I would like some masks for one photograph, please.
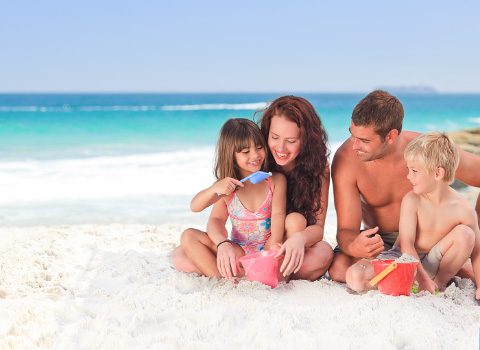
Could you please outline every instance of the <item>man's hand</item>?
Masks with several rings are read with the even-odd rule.
[[[376,228],[369,229],[362,232],[357,236],[351,244],[350,249],[354,257],[358,258],[362,258],[373,259],[384,250],[384,244],[382,239],[378,233],[378,227],[374,227]]]

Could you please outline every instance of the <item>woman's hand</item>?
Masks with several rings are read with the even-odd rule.
[[[285,256],[282,264],[280,268],[280,272],[286,277],[292,273],[298,272],[302,265],[304,260],[305,248],[306,240],[302,232],[297,232],[292,236],[285,241],[277,253],[275,257],[277,257],[285,253]]]
[[[476,289],[476,293],[475,297],[478,302],[480,302],[480,287]]]
[[[224,195],[228,196],[229,195],[236,190],[237,186],[242,187],[244,187],[243,183],[240,181],[236,179],[228,177],[225,178],[220,180],[214,183],[211,187],[214,192],[218,195]]]
[[[217,256],[217,267],[222,277],[227,278],[231,278],[237,276],[238,272],[235,251],[235,249],[232,242],[226,242],[218,245]]]

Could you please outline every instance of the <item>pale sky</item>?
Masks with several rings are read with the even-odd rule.
[[[0,92],[363,92],[379,86],[404,86],[429,85],[441,92],[480,92],[480,2],[476,1],[353,1],[324,2],[316,1],[251,0],[239,1],[98,1],[19,1],[3,1],[0,7]]]

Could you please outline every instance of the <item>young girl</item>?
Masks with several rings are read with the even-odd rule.
[[[173,258],[174,267],[179,271],[194,272],[205,275],[230,278],[239,275],[238,260],[243,255],[257,251],[278,247],[283,241],[286,206],[286,179],[281,173],[274,173],[272,177],[254,185],[248,181],[243,183],[238,180],[260,170],[265,170],[266,148],[264,139],[257,125],[248,119],[237,118],[228,120],[222,127],[218,143],[215,164],[215,175],[218,181],[197,194],[191,201],[191,211],[199,212],[213,204],[213,208],[209,218],[206,233],[192,228],[185,230],[181,236],[181,246],[174,251]],[[228,239],[225,223],[229,216],[233,227]]]

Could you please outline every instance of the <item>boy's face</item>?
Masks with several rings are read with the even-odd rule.
[[[418,159],[414,159],[406,162],[407,163],[408,173],[407,178],[411,183],[413,187],[413,192],[417,194],[422,194],[431,192],[435,189],[436,183],[435,174],[428,173],[422,161]]]

